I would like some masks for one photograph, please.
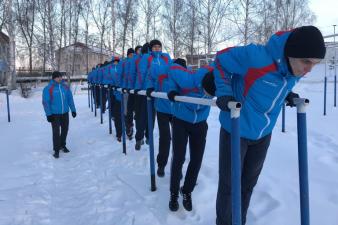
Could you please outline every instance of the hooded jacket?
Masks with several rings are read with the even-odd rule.
[[[169,88],[168,81],[168,74],[169,68],[172,63],[170,56],[166,53],[158,52],[151,52],[147,59],[148,63],[147,64],[148,69],[146,83],[146,88],[154,88],[158,92],[168,92]],[[172,104],[168,99],[163,99],[155,98],[155,110],[163,113],[172,114]]]
[[[73,96],[70,89],[67,84],[63,81],[60,83],[55,82],[57,81],[51,80],[47,86],[43,89],[42,100],[42,101],[46,116],[48,116],[54,114],[61,114],[68,113],[70,108],[72,112],[76,112],[76,110],[73,99]]]
[[[183,66],[173,63],[169,70],[169,91],[177,91],[181,95],[200,98],[212,98],[207,96],[204,92],[202,85],[202,80],[206,73],[213,70],[213,68],[209,66],[203,67],[194,72],[183,67]],[[203,121],[207,120],[210,110],[210,106],[201,105],[189,103],[179,102],[175,102],[173,108],[173,115],[180,119],[194,124]]]
[[[259,139],[271,133],[278,117],[285,99],[288,94],[299,80],[299,78],[291,74],[288,67],[284,52],[284,47],[288,37],[291,32],[276,32],[270,39],[266,45],[257,45],[251,44],[247,46],[228,48],[218,52],[215,59],[215,70],[214,70],[216,90],[216,96],[232,96],[238,101],[242,103],[242,107],[240,117],[240,136],[246,138],[253,140]],[[230,113],[222,111],[219,117],[222,128],[231,133],[231,124]]]

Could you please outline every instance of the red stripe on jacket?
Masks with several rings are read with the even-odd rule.
[[[244,81],[244,96],[246,96],[248,94],[249,90],[256,80],[262,77],[268,73],[278,70],[275,64],[274,63],[265,67],[259,68],[250,68],[245,76]]]
[[[190,92],[194,92],[198,93],[199,91],[199,89],[195,87],[196,88],[183,88],[181,89],[181,93],[184,95],[190,93]]]
[[[162,87],[164,79],[168,78],[168,75],[166,74],[162,74],[160,75],[159,75],[158,79],[160,86],[161,90],[162,88]]]
[[[53,100],[54,95],[53,97],[53,91],[55,86],[53,83],[49,89],[50,99],[51,103]]]

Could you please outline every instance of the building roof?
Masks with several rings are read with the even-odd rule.
[[[7,35],[0,31],[0,42],[5,42],[9,43],[9,37]]]
[[[63,47],[57,50],[55,51],[57,51],[68,48],[72,48],[73,47],[87,49],[91,52],[94,53],[101,54],[101,49],[98,47],[92,46],[88,46],[85,44],[80,42],[76,42],[76,43]],[[105,55],[112,56],[113,54],[113,52],[107,49],[102,49],[102,54]],[[115,54],[115,55],[120,56],[119,54]]]

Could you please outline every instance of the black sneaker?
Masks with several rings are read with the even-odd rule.
[[[69,153],[70,151],[66,146],[62,148],[63,152],[65,153]]]
[[[178,198],[178,194],[176,193],[171,192],[170,194],[169,209],[174,212],[175,210],[176,212],[179,208]]]
[[[142,140],[136,141],[135,148],[135,150],[138,150],[136,151],[140,150],[142,144],[143,146],[144,143],[143,138]]]
[[[192,204],[191,193],[184,193],[182,188],[180,188],[180,194],[182,195],[183,199],[182,203],[183,203],[184,208],[188,211],[191,211],[192,209]]]
[[[54,152],[53,157],[57,159],[58,157],[59,159],[59,151],[55,151],[55,154]]]
[[[121,137],[117,137],[117,141],[119,142],[123,141],[121,139]]]
[[[166,168],[162,167],[158,167],[157,171],[157,175],[160,177],[164,177],[165,176],[165,172],[164,169]]]

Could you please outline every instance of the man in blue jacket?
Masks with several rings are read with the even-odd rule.
[[[122,96],[121,92],[116,90],[116,88],[121,86],[120,83],[121,83],[122,75],[122,62],[119,58],[119,57],[114,56],[112,60],[113,64],[111,68],[111,72],[112,80],[111,84],[113,88],[112,97],[110,98],[114,99],[114,102],[112,110],[113,110],[114,123],[115,127],[117,142],[121,142],[122,131],[121,112],[121,100]]]
[[[150,43],[151,52],[148,58],[147,57],[148,65],[147,63],[148,70],[146,82],[147,92],[147,96],[150,97],[153,91],[164,92],[168,92],[168,73],[169,67],[172,62],[170,56],[166,53],[162,53],[162,43],[158,40],[152,40]],[[159,151],[157,157],[157,162],[158,166],[157,175],[162,178],[165,174],[165,167],[167,163],[169,154],[171,138],[170,129],[170,125],[172,118],[172,105],[170,101],[165,99],[161,99],[155,98],[155,108],[157,112],[157,118],[159,130]]]
[[[52,125],[54,157],[59,159],[59,151],[62,150],[66,153],[70,152],[66,145],[66,140],[68,131],[69,121],[69,117],[68,113],[70,108],[73,118],[77,117],[76,116],[76,110],[73,99],[72,93],[70,89],[64,81],[62,81],[62,74],[58,71],[54,71],[52,74],[52,79],[49,83],[43,90],[42,101],[48,123],[49,121]],[[61,133],[59,132],[61,128]]]
[[[139,150],[144,143],[144,135],[146,138],[146,143],[148,143],[148,137],[147,114],[147,97],[143,95],[135,95],[135,110],[136,129],[135,140],[136,138],[135,150]],[[144,78],[146,77],[148,67],[149,47],[149,43],[145,43],[141,48],[137,48],[136,53],[137,53],[135,61],[135,68],[136,66],[135,75],[135,84],[134,86],[135,90],[135,94],[140,90],[145,90],[146,83]],[[153,116],[155,113],[153,110]],[[141,50],[141,53],[138,52]]]
[[[127,57],[124,62],[123,75],[123,82],[121,88],[122,86],[123,93],[127,94],[128,95],[127,102],[126,123],[126,133],[130,141],[132,139],[133,135],[133,130],[134,122],[133,124],[134,114],[134,109],[135,99],[134,95],[129,93],[129,90],[135,88],[131,86],[133,86],[134,82],[132,78],[135,71],[135,65],[134,56],[135,52],[133,48],[129,48],[127,51]]]
[[[251,44],[247,46],[230,48],[218,52],[215,61],[215,78],[217,101],[217,105],[221,110],[219,118],[221,124],[219,150],[219,180],[216,207],[217,218],[216,225],[231,225],[231,179],[230,134],[231,126],[228,101],[238,101],[242,103],[240,122],[242,174],[241,178],[242,198],[242,220],[244,225],[246,221],[246,216],[251,196],[263,166],[266,155],[270,142],[272,131],[285,100],[290,107],[295,106],[294,99],[300,96],[291,91],[295,84],[318,63],[324,58],[326,50],[323,37],[320,31],[314,26],[303,26],[290,31],[278,32],[272,36],[266,45],[257,45]]]
[[[212,98],[215,94],[215,86],[212,71],[213,67],[204,67],[195,72],[195,73],[187,69],[185,60],[179,58],[174,61],[169,70],[169,86],[168,99],[174,102],[172,127],[173,133],[173,150],[171,170],[170,189],[170,198],[169,207],[171,211],[177,211],[179,207],[178,201],[178,194],[179,190],[183,197],[183,206],[188,211],[192,211],[192,206],[191,193],[193,192],[201,165],[205,147],[208,126],[206,121],[210,111],[210,106],[179,102],[175,102],[175,96],[180,95],[202,98]],[[182,174],[182,169],[185,159],[187,144],[189,140],[190,160],[186,173],[184,181],[184,185],[180,188],[180,181]]]

